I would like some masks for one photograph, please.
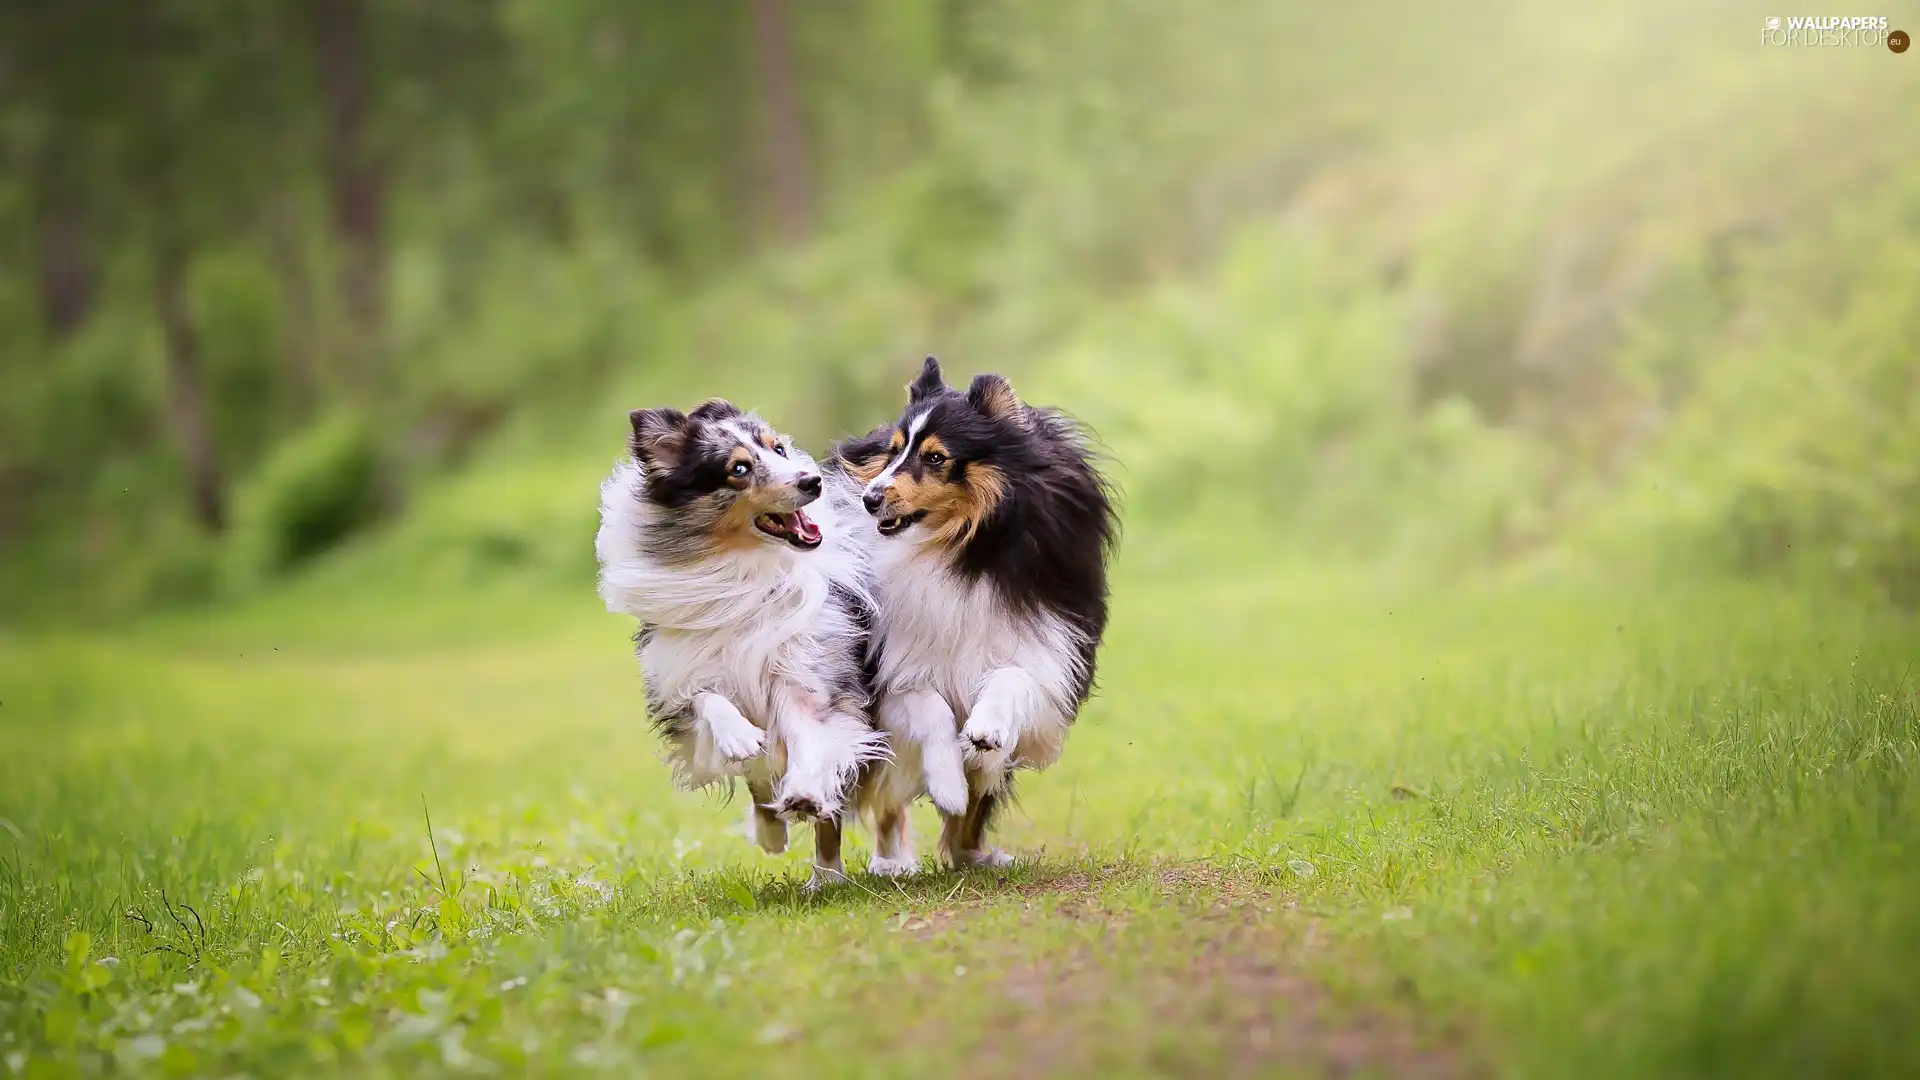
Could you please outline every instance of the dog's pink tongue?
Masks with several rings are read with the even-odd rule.
[[[802,510],[794,510],[792,516],[796,534],[809,543],[817,543],[821,538],[821,534],[819,529]]]

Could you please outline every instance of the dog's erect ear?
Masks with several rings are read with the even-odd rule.
[[[723,398],[711,398],[693,409],[689,418],[696,421],[717,421],[734,418],[741,415],[741,410],[730,402]]]
[[[928,356],[918,377],[907,387],[910,404],[919,402],[945,388],[937,357]]]
[[[998,374],[985,373],[974,376],[967,395],[969,404],[975,409],[990,417],[1023,426],[1026,420],[1025,408],[1019,400],[1010,382]]]
[[[629,415],[632,432],[630,446],[635,458],[644,465],[662,468],[671,468],[677,465],[685,447],[688,417],[676,409],[665,407],[653,409],[635,409]]]

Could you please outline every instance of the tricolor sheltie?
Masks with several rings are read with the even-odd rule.
[[[874,819],[876,846],[871,868],[877,874],[907,874],[916,868],[904,808],[924,790],[942,814],[941,854],[955,867],[1006,864],[1009,856],[987,845],[986,829],[1009,792],[1014,768],[1045,768],[1059,758],[1067,731],[1093,685],[1096,652],[1107,620],[1106,562],[1117,535],[1108,489],[1076,424],[1060,412],[1022,404],[1006,378],[979,374],[964,393],[945,386],[936,360],[928,357],[899,422],[837,446],[829,468],[857,480],[881,538],[873,551],[875,612],[871,650],[879,721],[893,749],[892,760],[869,771],[858,797]]]
[[[601,522],[596,539],[600,593],[610,609],[640,619],[636,642],[651,714],[665,738],[677,780],[691,788],[742,777],[752,796],[755,837],[769,853],[786,850],[788,818],[815,822],[814,886],[841,875],[840,830],[853,785],[863,763],[884,755],[884,738],[870,723],[871,688],[865,659],[871,614],[866,547],[873,527],[859,515],[858,491],[843,473],[824,475],[812,460],[757,417],[716,399],[685,413],[666,407],[631,412],[630,460],[620,462],[601,487]]]

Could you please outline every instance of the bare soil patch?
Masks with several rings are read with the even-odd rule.
[[[1376,1075],[1441,1080],[1472,1075],[1458,1036],[1431,1033],[1403,1005],[1356,1007],[1341,1002],[1305,973],[1314,938],[1312,921],[1259,883],[1239,879],[1209,863],[1186,863],[1149,868],[1155,890],[1190,913],[1177,921],[1137,918],[1134,910],[1102,904],[1099,885],[1109,878],[1141,874],[1139,866],[1082,871],[1008,884],[1035,916],[1101,925],[1078,947],[1014,964],[1003,977],[976,992],[996,995],[987,1024],[966,1035],[950,1030],[922,1035],[955,1040],[965,1048],[961,1074],[1014,1077],[1097,1076],[1122,1068],[1170,1076],[1227,1077],[1266,1075],[1278,1069],[1305,1075]],[[962,929],[968,908],[945,908],[909,917],[901,929],[928,939]]]
[[[994,1035],[977,1046],[978,1064],[968,1074],[1025,1077],[1098,1074],[1123,1062],[1173,1076],[1262,1076],[1277,1067],[1334,1077],[1362,1074],[1442,1080],[1469,1075],[1456,1048],[1443,1039],[1422,1038],[1411,1018],[1374,1009],[1344,1007],[1302,972],[1300,940],[1240,910],[1201,917],[1190,951],[1128,962],[1117,960],[1118,946],[1104,952],[1090,949],[1025,965],[1007,977],[1001,990],[1011,1005]]]

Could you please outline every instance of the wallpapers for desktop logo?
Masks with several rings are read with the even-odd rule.
[[[1890,29],[1888,16],[1769,16],[1763,21],[1762,46],[1777,47],[1849,48],[1885,46],[1895,53],[1905,53],[1911,40],[1905,31]]]

